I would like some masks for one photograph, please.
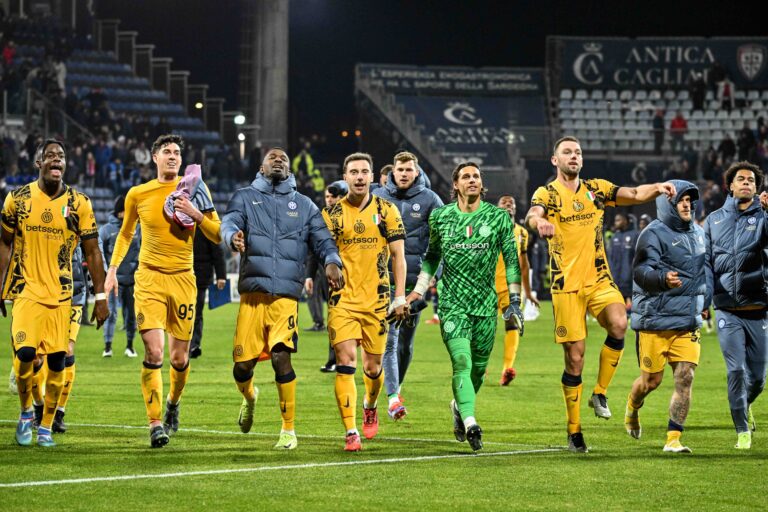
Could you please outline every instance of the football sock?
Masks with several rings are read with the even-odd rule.
[[[13,367],[15,372],[19,397],[20,399],[21,409],[25,411],[31,409],[33,401],[32,396],[32,389],[34,385],[34,375],[33,362],[22,362],[17,357],[13,357]]]
[[[375,408],[377,405],[377,400],[384,382],[384,371],[382,366],[377,376],[370,376],[365,372],[363,372],[363,379],[365,387],[364,408]]]
[[[249,377],[246,381],[242,382],[236,380],[236,384],[239,391],[247,400],[251,401],[255,399],[255,393],[253,385],[253,372],[251,372]]]
[[[667,444],[674,440],[679,440],[682,434],[684,427],[678,424],[670,419],[668,423],[667,440]]]
[[[624,343],[623,339],[617,339],[607,336],[604,344],[601,349],[599,361],[599,369],[597,383],[593,391],[596,394],[601,394],[605,395],[608,387],[611,381],[614,376],[623,352]]]
[[[33,374],[31,394],[35,405],[44,405],[44,398],[45,380],[47,376],[46,366],[44,362],[42,365],[38,366],[33,364],[33,368],[34,376]]]
[[[170,388],[168,396],[168,401],[173,404],[178,404],[181,398],[189,373],[189,360],[183,368],[179,369],[172,364],[170,370]]]
[[[162,418],[162,403],[161,401],[163,385],[161,372],[162,364],[151,364],[144,361],[141,372],[141,386],[146,408],[148,418],[150,423],[161,422]]]
[[[470,340],[463,338],[455,338],[445,342],[448,349],[452,364],[452,385],[453,393],[457,408],[462,418],[466,418],[474,415],[475,411],[475,399],[476,395],[471,374],[472,364],[472,360],[470,348]]]
[[[276,377],[276,383],[279,399],[280,409],[282,420],[282,431],[294,431],[295,407],[296,377],[295,373],[292,369],[288,374]]]
[[[65,410],[73,385],[75,379],[76,369],[74,358],[74,356],[71,356],[71,365],[70,362],[70,357],[67,358],[66,366],[64,372],[64,385],[58,403],[58,409]]]
[[[65,379],[65,371],[54,371],[49,369],[46,381],[45,405],[41,422],[41,427],[51,429],[57,407],[62,391]]]
[[[515,329],[505,331],[504,346],[503,369],[512,368],[514,365],[519,344],[519,331]]]
[[[580,406],[583,386],[581,376],[576,376],[563,372],[561,380],[563,395],[566,407],[567,423],[567,430],[568,434],[576,433],[581,431],[580,418]]]
[[[641,403],[637,403],[633,400],[632,395],[632,393],[630,392],[627,403],[628,408],[632,411],[638,411],[644,405],[644,401],[639,402]]]
[[[335,389],[336,401],[341,415],[342,421],[347,432],[356,431],[356,408],[357,392],[354,378],[355,368],[350,366],[336,365]]]

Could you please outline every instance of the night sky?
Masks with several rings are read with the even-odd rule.
[[[766,34],[765,21],[756,11],[750,14],[744,4],[705,1],[695,2],[558,2],[546,0],[531,2],[501,2],[458,0],[424,1],[390,0],[290,0],[290,65],[289,108],[291,133],[300,135],[313,133],[336,134],[343,129],[354,128],[357,120],[353,93],[354,65],[358,62],[443,65],[544,67],[546,36],[551,34],[582,36],[753,36]],[[239,11],[245,0],[98,0],[97,15],[103,18],[114,17],[122,20],[121,29],[139,31],[139,42],[156,44],[155,55],[174,58],[173,69],[191,70],[191,83],[210,83],[209,95],[227,98],[226,109],[237,110],[237,80],[240,36]]]

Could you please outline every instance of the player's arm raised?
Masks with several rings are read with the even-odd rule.
[[[652,184],[642,185],[635,187],[619,187],[616,196],[616,205],[620,206],[624,206],[640,204],[653,200],[660,195],[664,194],[669,198],[673,198],[676,194],[676,190],[673,184],[669,182],[661,182]]]

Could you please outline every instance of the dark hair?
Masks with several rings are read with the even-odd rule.
[[[755,179],[756,191],[760,192],[764,178],[764,173],[758,166],[746,161],[740,161],[732,164],[725,172],[724,176],[726,187],[730,194],[730,187],[735,177],[736,173],[740,170],[744,170],[753,172]]]
[[[373,168],[373,161],[371,155],[364,153],[360,152],[356,152],[349,155],[345,158],[342,171],[345,173],[347,169],[347,165],[352,161],[363,160],[368,162],[372,171]]]
[[[122,194],[115,199],[113,210],[113,213],[116,217],[118,213],[125,211],[125,198]]]
[[[380,176],[388,176],[392,170],[394,166],[391,164],[387,164],[380,169]]]
[[[184,143],[183,139],[180,135],[172,134],[165,134],[159,136],[152,145],[151,150],[152,155],[156,154],[161,148],[169,144],[175,143],[179,146],[180,150],[184,150]]]
[[[66,157],[67,150],[64,142],[53,138],[46,139],[36,148],[34,156],[34,161],[42,160],[42,156],[45,150],[49,145],[54,144],[59,145],[64,152]]]
[[[452,182],[455,183],[458,181],[459,175],[461,170],[467,167],[473,167],[477,168],[480,173],[481,179],[483,174],[478,164],[471,162],[463,162],[458,165],[452,172]],[[485,196],[488,190],[484,185],[481,189],[481,198],[485,198]],[[451,193],[451,199],[456,199],[456,192],[455,188],[452,188]]]
[[[580,145],[582,144],[580,142],[576,137],[572,136],[564,136],[556,141],[553,147],[553,155],[556,154],[558,147],[564,142],[571,141],[569,142],[574,142]]]

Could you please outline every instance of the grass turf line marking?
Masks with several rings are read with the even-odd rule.
[[[239,468],[154,474],[142,474],[55,480],[7,483],[0,483],[0,488],[11,488],[64,485],[100,482],[125,481],[144,479],[215,475],[258,472],[347,466],[417,462],[475,457],[493,457],[558,452],[563,451],[563,448],[547,448],[543,449],[508,451],[488,453],[476,453],[392,458],[355,461],[347,461],[320,463],[311,463],[291,465],[255,467],[249,468]]]
[[[272,433],[266,433],[252,432],[248,434],[244,434],[238,431],[224,431],[212,429],[190,428],[180,428],[178,432],[185,432],[222,435],[243,436],[274,437],[278,434]],[[395,437],[377,436],[377,438],[383,441],[402,442],[433,443],[446,443],[455,444],[455,439],[447,437],[443,439],[413,438]],[[147,426],[104,424],[80,423],[68,423],[66,425],[75,427],[96,428],[134,430],[147,430]],[[510,443],[487,441],[483,441],[484,445],[492,446],[525,447],[532,447],[537,445],[518,443]],[[307,434],[297,434],[297,438],[312,439],[322,439],[337,440],[342,436],[334,436]],[[0,420],[0,423],[9,423],[16,424],[19,420]]]

